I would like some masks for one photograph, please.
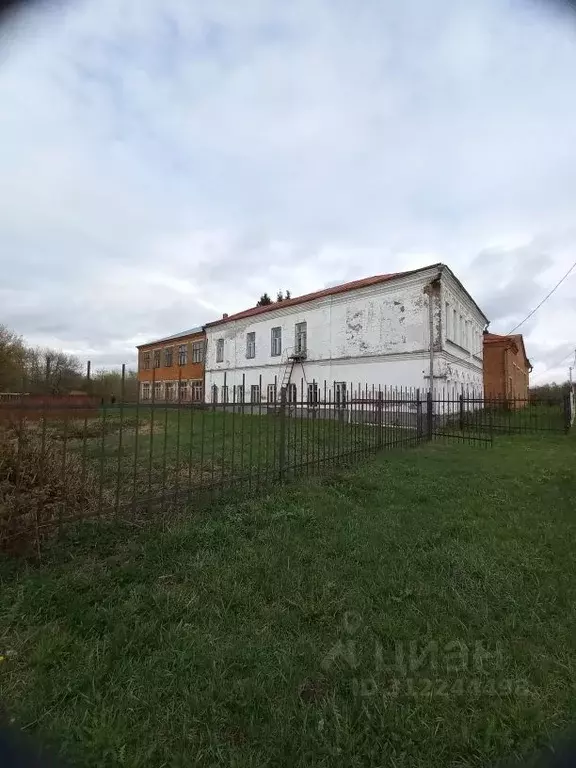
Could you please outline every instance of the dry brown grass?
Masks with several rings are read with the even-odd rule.
[[[22,553],[35,549],[43,538],[54,535],[63,521],[95,516],[98,512],[100,493],[98,477],[90,467],[83,464],[80,456],[64,450],[63,442],[50,435],[41,435],[35,427],[25,422],[0,424],[0,549]],[[110,501],[105,497],[104,506]]]

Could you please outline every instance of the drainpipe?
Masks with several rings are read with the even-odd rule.
[[[429,323],[429,369],[430,385],[431,399],[434,400],[434,339],[433,294],[432,290],[433,286],[431,283],[428,295]]]
[[[428,312],[429,334],[429,374],[431,399],[434,399],[434,296],[439,294],[440,290],[441,272],[429,283],[425,286],[424,291],[428,298]]]

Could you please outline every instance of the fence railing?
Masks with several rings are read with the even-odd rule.
[[[132,520],[202,505],[223,494],[254,493],[271,484],[322,471],[340,463],[358,461],[377,451],[412,447],[431,440],[452,440],[489,446],[493,433],[536,430],[567,429],[570,422],[566,402],[545,405],[526,402],[522,407],[467,397],[441,398],[411,388],[338,387],[312,382],[312,388],[303,382],[298,389],[284,388],[275,399],[263,400],[261,386],[246,403],[246,389],[229,387],[229,397],[207,406],[184,402],[126,401],[122,396],[113,404],[106,400],[82,409],[54,401],[43,401],[34,409],[29,401],[10,399],[0,405],[0,549],[34,544],[37,549],[44,537],[61,530],[68,522],[90,518],[119,518]]]

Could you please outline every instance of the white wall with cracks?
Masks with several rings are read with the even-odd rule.
[[[361,388],[410,387],[428,390],[430,379],[431,346],[435,394],[455,396],[465,388],[476,393],[482,392],[482,332],[486,324],[486,318],[450,270],[442,265],[435,265],[404,277],[291,306],[274,305],[269,312],[236,320],[232,319],[207,327],[205,384],[207,401],[222,400],[224,385],[228,388],[226,398],[232,400],[234,387],[244,386],[243,397],[249,402],[255,387],[260,386],[260,395],[264,401],[272,394],[268,385],[281,383],[289,357],[296,351],[298,330],[305,322],[306,336],[306,361],[294,367],[291,381],[306,398],[306,384],[317,382],[321,399],[326,381],[326,394],[332,397],[335,383],[346,382],[348,392]],[[273,338],[280,337],[282,345],[274,346]]]

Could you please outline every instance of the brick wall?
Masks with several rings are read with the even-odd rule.
[[[147,344],[139,349],[139,360],[138,379],[140,384],[156,382],[171,383],[175,386],[179,381],[186,382],[202,382],[203,387],[204,375],[205,334],[198,333],[168,341]],[[200,361],[195,361],[194,350],[202,348],[202,357]],[[181,347],[185,352],[185,363],[181,363],[180,356]],[[158,356],[160,364],[157,366]],[[168,360],[166,354],[168,350]]]
[[[524,399],[528,398],[529,376],[529,371],[522,346],[514,341],[512,337],[499,337],[489,334],[489,341],[485,336],[484,347],[484,389],[486,397],[492,397]]]

